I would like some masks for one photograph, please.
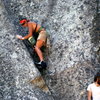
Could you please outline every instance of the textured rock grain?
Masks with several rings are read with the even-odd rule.
[[[3,2],[0,2],[1,6],[0,4],[0,23],[3,23],[1,24],[0,25],[0,39],[1,43],[0,50],[0,100],[53,100],[52,96],[50,96],[44,92],[43,93],[42,88],[38,87],[40,81],[38,81],[38,83],[37,87],[30,83],[31,80],[35,79],[35,78],[40,76],[40,74],[36,67],[35,67],[33,62],[29,54],[25,48],[24,44],[19,41],[15,38],[15,32],[13,24],[10,21],[7,16],[8,16],[6,11],[2,3]],[[46,83],[41,83],[42,85]],[[43,82],[42,80],[41,82]]]
[[[46,72],[44,76],[45,80],[48,85],[53,96],[55,100],[86,100],[86,89],[88,85],[93,81],[93,77],[95,73],[96,73],[100,66],[100,24],[97,22],[100,22],[100,12],[99,14],[100,9],[98,8],[100,4],[99,0],[19,0],[1,0],[0,9],[0,22],[3,24],[0,24],[0,40],[1,44],[0,49],[0,59],[1,65],[0,70],[0,77],[1,81],[0,86],[0,97],[4,100],[17,100],[16,97],[19,100],[52,100],[52,97],[45,95],[36,87],[33,91],[33,87],[27,83],[29,79],[33,79],[40,74],[35,67],[31,58],[24,44],[20,41],[15,38],[15,34],[20,34],[24,35],[27,34],[27,28],[26,30],[20,27],[18,23],[18,15],[24,15],[32,21],[36,21],[44,26],[47,30],[50,35],[50,39],[51,45],[48,57],[46,57],[48,61],[48,67]],[[33,50],[30,50],[31,55]],[[29,51],[29,46],[28,49]]]

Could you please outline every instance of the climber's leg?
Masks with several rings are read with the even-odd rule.
[[[37,54],[39,57],[40,61],[41,61],[45,60],[43,59],[43,55],[41,49],[39,49],[43,46],[44,42],[45,41],[39,40],[38,39],[35,47],[35,50]]]
[[[40,62],[35,64],[39,65],[37,66],[47,67],[46,63],[44,61],[43,54],[40,48],[44,45],[44,41],[40,40],[37,40],[36,47],[35,45],[35,50],[38,56],[39,56]]]

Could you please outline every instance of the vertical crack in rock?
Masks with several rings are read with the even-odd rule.
[[[94,55],[94,59],[92,59],[94,63],[93,65],[97,68],[95,69],[98,69],[100,65],[100,22],[99,24],[100,20],[100,1],[98,0],[96,0],[96,6],[97,4],[96,9],[96,11],[93,22],[93,28],[91,34],[91,42],[93,43],[93,47],[92,50]]]

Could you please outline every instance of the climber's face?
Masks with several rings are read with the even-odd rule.
[[[20,24],[23,26],[26,24],[24,23]]]
[[[21,20],[20,19],[20,23],[23,27],[27,27],[27,20],[25,19]]]
[[[24,23],[20,25],[24,26],[22,27],[27,27],[27,22]]]

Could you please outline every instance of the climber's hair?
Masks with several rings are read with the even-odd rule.
[[[25,16],[19,15],[18,18],[19,16],[19,21],[24,20],[26,20],[28,23],[29,21]]]
[[[94,77],[94,82],[96,82],[98,78],[100,81],[100,71],[98,71],[96,75]]]
[[[19,22],[22,26],[27,22],[29,22],[29,20],[25,17],[21,15],[19,15]]]

